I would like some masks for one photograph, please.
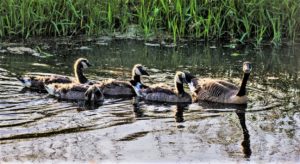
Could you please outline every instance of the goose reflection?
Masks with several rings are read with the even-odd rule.
[[[187,106],[188,108],[188,105],[186,104],[177,104],[176,107],[176,111],[174,117],[175,115],[175,121],[178,123],[184,122],[184,117],[183,115],[184,111],[188,110]]]
[[[239,119],[241,127],[242,127],[243,132],[243,136],[244,138],[242,142],[241,143],[245,159],[246,158],[250,158],[250,157],[252,153],[250,145],[250,137],[249,132],[247,128],[245,120],[246,120],[245,117],[245,110],[237,110],[236,113]]]
[[[199,102],[199,105],[203,107],[205,109],[211,109],[208,111],[213,112],[224,112],[224,109],[226,109],[225,112],[234,110],[238,117],[243,133],[243,140],[241,143],[242,149],[244,156],[244,158],[250,158],[251,154],[252,154],[250,142],[250,135],[246,125],[246,121],[245,117],[247,105],[246,104],[244,105],[224,104],[214,103],[202,101],[203,102]]]
[[[139,107],[141,106],[140,103],[141,100],[140,97],[134,97],[132,100],[133,110],[135,114],[136,119],[137,118],[142,117],[144,117],[144,111]]]

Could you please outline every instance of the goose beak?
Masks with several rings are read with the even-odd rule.
[[[90,67],[94,66],[90,63],[88,62],[87,62],[87,66]]]
[[[141,70],[141,73],[142,75],[151,76],[148,74],[149,73],[144,70]]]
[[[185,72],[185,77],[186,83],[191,83],[192,79],[197,78],[195,76],[190,73]]]
[[[196,90],[194,85],[193,82],[189,82],[191,83],[188,83],[189,88],[191,92],[194,92]]]
[[[183,78],[183,83],[189,84],[188,83],[188,82],[186,78]]]
[[[246,73],[250,73],[252,69],[252,64],[249,62],[244,62],[243,67],[243,71]]]

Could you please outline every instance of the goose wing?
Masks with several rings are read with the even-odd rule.
[[[88,89],[89,85],[79,84],[75,83],[65,84],[58,83],[54,83],[50,85],[51,87],[51,85],[58,91],[66,92],[71,91],[84,92]]]
[[[158,84],[152,85],[147,88],[143,90],[143,93],[147,94],[152,93],[164,93],[170,95],[176,94],[175,93],[174,89],[167,85],[162,83],[160,83]]]
[[[226,87],[234,90],[238,90],[238,87],[232,83],[229,82],[224,80],[216,80],[216,82]]]
[[[194,93],[194,96],[197,96],[197,99],[200,100],[206,100],[216,102],[224,102],[233,95],[236,94],[237,90],[237,87],[230,83],[222,80],[206,79],[199,79],[197,83],[197,87]]]
[[[122,81],[116,80],[110,79],[112,80],[107,80],[103,81],[102,85],[104,85],[104,86],[109,88],[118,87],[125,87],[132,88],[131,84],[130,83],[126,81]]]

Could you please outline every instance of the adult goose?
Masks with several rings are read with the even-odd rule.
[[[193,93],[192,95],[194,100],[197,101],[201,100],[206,101],[221,103],[232,104],[246,104],[248,99],[246,93],[246,85],[250,75],[250,73],[252,69],[252,64],[249,62],[244,62],[243,65],[243,71],[244,73],[242,81],[240,87],[238,87],[235,85],[229,82],[222,80],[206,78],[200,79],[194,78],[190,84],[189,85],[190,89]]]
[[[88,84],[96,86],[101,90],[105,97],[131,97],[136,95],[135,91],[130,82],[125,81],[113,80],[107,80],[103,81],[92,81]],[[85,85],[77,84],[71,84],[73,85],[66,84],[62,84],[52,83],[54,84],[46,85],[47,90],[50,95],[54,95],[56,90],[62,90],[67,91],[75,89],[78,91],[85,92],[86,88],[86,86]],[[143,89],[144,88],[148,87],[143,84],[142,84],[140,76],[145,75],[149,76],[149,75],[145,70],[145,68],[141,65],[139,64],[135,64],[132,70],[132,77],[131,82],[134,83],[139,83]]]
[[[32,74],[26,75],[23,77],[17,77],[20,82],[22,83],[25,88],[28,88],[34,90],[42,91],[46,91],[44,87],[44,85],[50,84],[53,83],[82,83],[80,84],[88,83],[88,79],[84,76],[83,71],[85,69],[91,66],[91,65],[87,59],[83,58],[80,58],[76,60],[74,64],[74,69],[75,79],[67,76],[54,74],[46,74],[48,73],[42,74],[44,73],[36,74]]]
[[[106,97],[115,97],[113,96],[122,97],[129,97],[136,96],[136,94],[132,85],[131,84],[131,83],[136,84],[140,84],[141,88],[147,88],[147,86],[142,83],[141,80],[141,76],[144,75],[149,76],[148,72],[145,69],[141,64],[137,64],[133,66],[132,71],[132,77],[130,81],[126,81],[112,80],[114,79],[107,80],[100,82],[98,82],[97,86],[102,89],[103,92]]]
[[[142,97],[144,100],[152,102],[171,103],[190,103],[192,102],[192,98],[189,94],[184,91],[184,83],[188,84],[189,83],[191,82],[191,79],[195,78],[194,76],[188,73],[182,72],[176,72],[175,76],[174,77],[175,88],[172,88],[165,84],[158,84],[150,86],[147,88],[141,88],[141,85],[138,83],[134,85],[133,83],[133,85],[138,96]]]

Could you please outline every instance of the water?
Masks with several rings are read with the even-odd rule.
[[[44,50],[56,56],[45,58],[40,58],[35,56],[11,54],[6,52],[0,54],[0,161],[23,161],[42,162],[51,160],[62,161],[107,161],[130,162],[183,162],[262,161],[266,162],[275,161],[300,161],[300,66],[300,47],[265,48],[261,50],[257,50],[246,47],[239,47],[232,49],[217,44],[215,48],[201,43],[187,44],[177,48],[155,47],[150,47],[139,41],[130,41],[110,40],[106,43],[100,45],[84,42],[80,42],[74,45],[58,44],[44,44],[50,48]],[[103,105],[94,109],[87,109],[79,102],[67,102],[55,100],[46,94],[38,93],[22,90],[22,85],[15,79],[16,75],[32,72],[45,72],[72,75],[72,63],[79,57],[87,57],[94,66],[85,71],[88,78],[99,80],[110,78],[125,80],[130,79],[131,67],[138,62],[145,65],[151,76],[141,79],[147,84],[163,82],[173,86],[173,77],[176,70],[190,71],[198,77],[210,77],[230,80],[238,85],[242,75],[242,62],[247,60],[253,62],[253,68],[248,85],[249,102],[247,106],[232,106],[209,103],[192,104],[185,106],[179,106],[167,104],[148,104],[144,102],[134,105],[134,99],[106,99]],[[86,46],[91,49],[77,49],[81,46]],[[33,49],[37,45],[27,45]]]

